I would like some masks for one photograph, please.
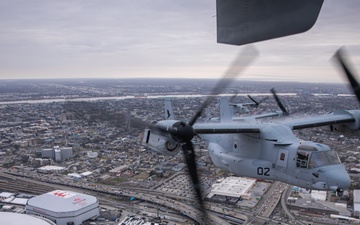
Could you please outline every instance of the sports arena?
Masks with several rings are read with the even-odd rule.
[[[88,195],[69,191],[60,190],[56,190],[51,192],[38,196],[31,198],[27,203],[25,207],[27,214],[31,214],[39,216],[44,217],[53,221],[58,225],[81,225],[84,221],[97,218],[99,215],[99,203],[97,198],[93,196]]]

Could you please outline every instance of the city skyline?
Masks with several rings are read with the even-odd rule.
[[[0,38],[0,79],[90,78],[217,78],[221,76],[236,55],[243,47],[220,44],[216,43],[216,16],[215,1],[179,2],[153,1],[123,1],[109,2],[105,5],[97,1],[78,2],[66,1],[45,1],[29,2],[20,0],[0,3],[3,11],[0,24],[2,31]],[[343,2],[328,0],[323,3],[318,19],[313,28],[305,33],[257,43],[260,55],[254,63],[240,77],[245,80],[319,82],[329,82],[333,83],[346,82],[342,75],[330,59],[337,49],[344,45],[355,70],[359,72],[360,50],[360,31],[358,9],[360,9],[360,2],[351,0]]]

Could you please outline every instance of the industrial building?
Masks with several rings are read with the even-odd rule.
[[[97,198],[93,196],[88,195],[65,190],[57,190],[38,196],[34,197],[30,199],[25,207],[26,213],[44,217],[54,222],[58,225],[81,225],[84,221],[97,218],[99,215],[99,203]]]
[[[67,169],[64,167],[56,166],[52,166],[48,165],[48,166],[39,167],[37,170],[37,172],[42,173],[55,173],[60,174],[58,173],[62,173]]]
[[[64,147],[60,148],[59,146],[55,146],[52,148],[48,149],[44,149],[41,151],[42,155],[42,157],[46,158],[50,158],[57,162],[59,162],[68,159],[73,158],[73,151],[72,147]]]

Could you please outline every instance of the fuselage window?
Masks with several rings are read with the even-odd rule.
[[[296,166],[302,168],[307,168],[309,156],[309,152],[301,151],[297,151],[297,155]]]
[[[280,156],[280,160],[283,161],[285,160],[285,153],[281,153]]]

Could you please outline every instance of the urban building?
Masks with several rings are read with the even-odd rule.
[[[43,149],[42,152],[42,157],[46,158],[50,158],[57,162],[59,162],[68,159],[73,158],[73,151],[72,147],[64,147],[60,148],[59,146],[54,146],[53,148],[47,149]]]
[[[356,217],[360,217],[360,190],[354,190],[353,195],[353,203],[354,213]]]
[[[211,198],[215,195],[231,197],[246,199],[250,199],[251,197],[250,191],[252,188],[256,183],[256,179],[247,178],[243,177],[228,177],[218,182],[220,183],[213,184],[211,191],[208,195],[207,198]]]
[[[64,167],[57,166],[47,165],[49,166],[44,166],[37,169],[37,172],[42,173],[46,173],[44,174],[51,173],[58,173],[56,174],[62,173],[64,172],[66,168]]]

